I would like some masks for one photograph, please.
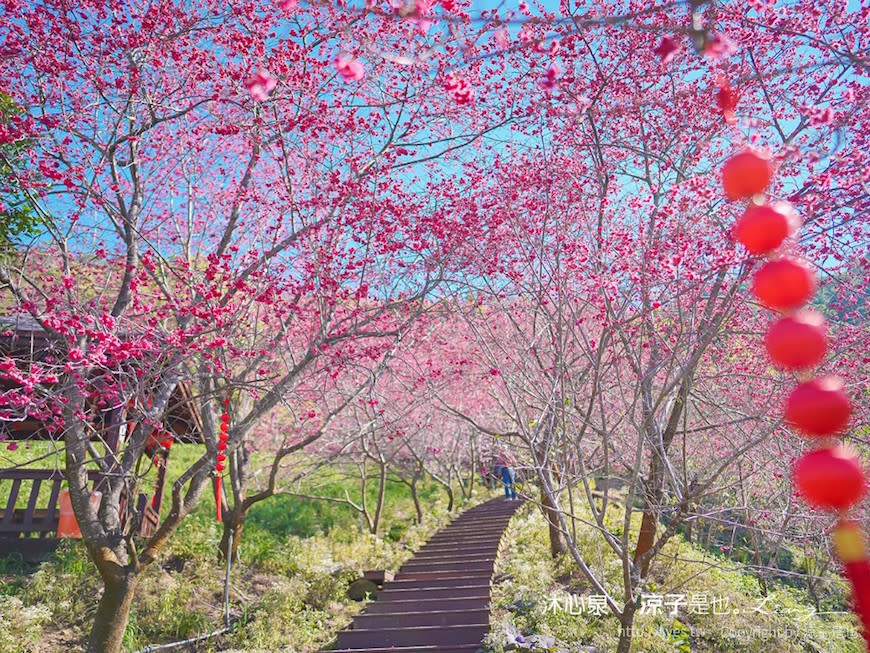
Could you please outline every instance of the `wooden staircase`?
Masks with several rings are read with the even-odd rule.
[[[499,498],[490,500],[467,511],[440,531],[403,566],[392,581],[385,583],[376,600],[370,603],[365,611],[356,616],[350,628],[338,633],[335,653],[472,653],[478,650],[489,629],[490,586],[495,558],[505,527],[520,503]]]

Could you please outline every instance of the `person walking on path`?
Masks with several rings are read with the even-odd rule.
[[[515,487],[515,480],[516,474],[515,470],[516,462],[512,455],[508,451],[503,450],[498,459],[498,464],[501,468],[501,477],[504,485],[505,497],[505,501],[517,500],[517,495]]]

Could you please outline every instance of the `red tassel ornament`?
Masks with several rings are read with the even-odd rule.
[[[215,487],[216,511],[216,519],[219,524],[222,520],[222,477],[219,473],[216,478]]]

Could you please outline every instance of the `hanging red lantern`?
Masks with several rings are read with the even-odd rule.
[[[799,384],[788,397],[785,410],[785,419],[795,429],[808,436],[820,437],[838,434],[845,430],[848,425],[851,414],[851,403],[843,388],[843,381],[835,376],[824,376]]]
[[[790,204],[786,202],[775,202],[777,203],[760,205],[751,204],[745,211],[734,227],[734,237],[754,255],[766,254],[778,248],[786,237],[795,231],[800,225],[800,220]]]
[[[827,348],[825,323],[821,314],[811,310],[803,310],[793,315],[782,318],[770,326],[765,339],[765,346],[774,364],[781,369],[794,370],[809,369],[819,364],[825,356]]]
[[[751,197],[764,191],[770,183],[773,173],[772,165],[767,157],[752,149],[747,149],[734,155],[722,166],[722,181],[726,197],[731,200]]]
[[[857,459],[847,448],[838,447],[813,451],[804,455],[792,468],[793,481],[809,504],[832,511],[844,511],[865,495],[867,487],[863,472]],[[786,403],[785,417],[788,422],[806,435],[825,436],[841,432],[848,424],[852,408],[839,380],[835,377],[824,377],[803,383],[793,390]],[[826,350],[824,323],[820,316],[809,310],[781,320],[770,328],[766,338],[766,346],[774,362],[788,369],[809,368],[821,362]],[[803,306],[815,291],[815,275],[804,261],[786,258],[766,263],[754,276],[752,292],[759,301],[774,310],[791,311]],[[861,620],[864,639],[870,649],[870,565],[862,534],[856,525],[842,521],[834,532],[834,543],[853,589],[853,610]],[[735,228],[735,235],[753,254],[763,254],[774,250],[799,225],[790,210],[775,210],[771,207],[749,208]],[[730,158],[723,168],[723,184],[729,200],[762,193],[770,182],[772,170],[766,159],[749,149]]]
[[[174,437],[169,431],[164,431],[163,438],[160,442],[161,446],[166,449],[169,450],[172,446],[174,442]]]
[[[814,273],[805,261],[798,259],[788,257],[768,262],[756,272],[753,278],[752,292],[759,301],[769,308],[782,311],[794,310],[804,305],[816,290],[816,281]]]
[[[161,431],[155,427],[149,435],[146,441],[145,448],[146,451],[152,451],[157,448],[160,444]]]
[[[215,472],[217,473],[215,484],[216,516],[218,522],[222,522],[222,473],[225,468],[226,454],[224,453],[227,448],[228,433],[229,427],[229,411],[230,398],[228,394],[224,399],[223,403],[224,409],[221,416],[221,421],[219,435],[219,441],[217,445],[218,452],[216,456]]]
[[[841,446],[821,449],[808,452],[798,460],[793,469],[793,479],[800,493],[812,507],[840,511],[845,510],[861,499],[866,492],[866,484],[863,472],[856,456],[848,449]]]

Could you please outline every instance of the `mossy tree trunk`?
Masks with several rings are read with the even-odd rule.
[[[115,653],[120,652],[135,592],[140,576],[139,572],[114,569],[110,572],[107,568],[115,565],[107,561],[100,571],[104,586],[104,592],[98,604],[87,647],[88,653]]]

